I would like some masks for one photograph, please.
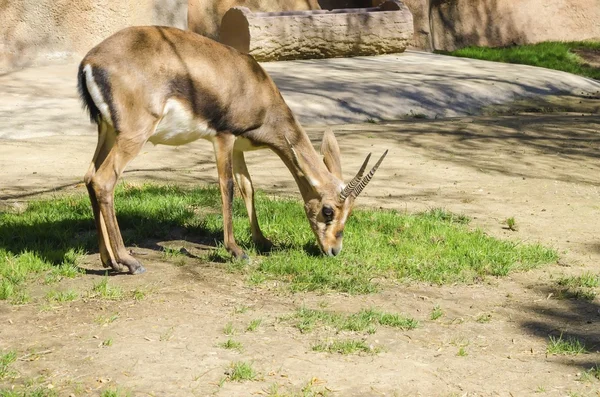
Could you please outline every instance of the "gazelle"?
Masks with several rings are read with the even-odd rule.
[[[93,159],[84,178],[91,201],[99,237],[99,252],[104,266],[134,274],[142,273],[146,270],[125,248],[118,225],[114,207],[114,188],[126,165],[136,156],[147,141],[157,144],[182,145],[203,138],[213,142],[222,199],[224,242],[226,249],[236,258],[247,258],[234,239],[232,227],[232,206],[235,177],[249,215],[254,244],[267,248],[272,244],[262,233],[256,216],[253,185],[244,159],[244,151],[269,147],[281,158],[294,177],[304,201],[305,212],[320,248],[326,255],[336,255],[341,251],[344,226],[357,197],[371,179],[387,153],[382,156],[368,174],[364,175],[370,154],[355,177],[345,186],[343,182],[339,148],[333,133],[325,132],[321,147],[322,159],[297,121],[272,80],[252,57],[194,33],[166,27],[131,27],[118,32],[95,47],[82,59],[78,74],[78,90],[92,122],[98,124],[98,142]]]

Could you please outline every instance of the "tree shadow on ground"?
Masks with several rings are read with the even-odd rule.
[[[485,172],[497,173],[503,175],[581,183],[596,186],[600,185],[600,151],[600,116],[547,115],[526,117],[512,116],[493,118],[461,119],[437,121],[419,121],[409,120],[380,126],[375,124],[366,124],[357,131],[344,131],[343,126],[335,133],[341,137],[341,143],[347,138],[360,139],[365,143],[371,137],[388,139],[402,147],[414,148],[433,159],[446,161]],[[361,145],[344,148],[344,154],[355,154],[365,152]]]
[[[97,233],[91,209],[86,198],[71,198],[74,210],[64,217],[53,213],[64,208],[64,203],[47,209],[41,215],[28,217],[6,217],[0,224],[0,249],[15,255],[30,251],[53,265],[60,265],[70,250],[81,250],[88,253],[98,253]],[[189,207],[146,212],[142,209],[126,205],[119,208],[125,197],[117,195],[116,202],[117,216],[121,232],[126,245],[154,250],[163,250],[158,241],[180,240],[184,239],[210,247],[216,247],[223,242],[222,232],[209,227],[202,220],[189,224],[190,220],[196,216],[195,210]],[[137,200],[146,201],[159,200],[166,188],[160,187],[147,187]],[[209,189],[211,205],[206,205],[207,210],[220,211],[218,192]],[[247,242],[241,241],[241,245],[247,245]]]
[[[561,305],[556,305],[547,300],[543,300],[538,304],[528,304],[520,306],[524,314],[518,322],[520,327],[527,332],[548,342],[550,336],[558,339],[561,335],[563,339],[573,338],[584,344],[588,353],[576,356],[555,356],[551,359],[561,362],[566,365],[577,366],[583,370],[587,370],[600,364],[600,305],[597,300],[592,301],[581,299],[567,299],[560,300]],[[549,283],[535,287],[540,296],[548,297],[557,296],[557,287]]]

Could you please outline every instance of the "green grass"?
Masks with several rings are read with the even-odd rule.
[[[380,350],[377,348],[373,348],[367,345],[364,341],[358,340],[335,340],[328,343],[320,343],[313,345],[312,350],[314,351],[321,352],[336,353],[344,355],[359,353],[377,354]]]
[[[294,326],[303,333],[311,332],[316,326],[324,326],[332,328],[338,331],[348,331],[374,333],[377,325],[387,326],[404,330],[408,330],[416,328],[419,324],[417,320],[397,314],[384,313],[374,309],[364,309],[354,314],[346,315],[338,313],[310,309],[302,307],[291,317],[295,320]]]
[[[240,382],[250,380],[255,380],[258,376],[257,372],[253,369],[252,364],[247,362],[243,362],[235,362],[230,365],[227,372],[227,376],[226,380]]]
[[[577,339],[571,337],[563,338],[562,334],[557,338],[549,335],[549,341],[547,347],[547,354],[558,355],[576,355],[580,354],[587,353],[587,351],[584,344]]]
[[[241,351],[243,347],[241,343],[233,340],[234,339],[228,339],[227,341],[219,344],[218,346],[225,349]]]
[[[13,351],[10,351],[0,354],[0,380],[3,379],[11,374],[10,366],[16,361],[17,357],[17,353]]]
[[[581,380],[590,382],[593,381],[600,381],[600,365],[596,364],[596,365],[583,373],[582,372]]]
[[[439,52],[448,55],[486,60],[500,62],[531,65],[536,66],[563,71],[595,79],[600,80],[600,68],[594,67],[585,63],[582,58],[575,53],[574,50],[581,49],[600,51],[600,42],[588,41],[590,42],[546,42],[529,45],[514,46],[501,48],[473,47],[468,47],[450,52]]]
[[[508,229],[512,231],[517,231],[518,229],[515,218],[513,217],[508,217],[505,222],[507,226]]]
[[[109,285],[108,281],[108,277],[104,277],[100,282],[94,284],[91,290],[90,295],[92,297],[99,298],[107,300],[118,300],[122,299],[124,295],[121,287]]]
[[[100,396],[103,397],[129,397],[131,394],[129,392],[123,391],[119,389],[109,389],[103,390]]]
[[[245,331],[252,332],[256,331],[259,326],[261,325],[262,321],[262,319],[254,319],[250,321],[250,322]]]
[[[588,300],[594,300],[597,294],[597,290],[600,285],[600,276],[589,272],[587,272],[578,276],[562,277],[555,282],[559,288],[558,298],[568,298]]]
[[[76,300],[79,296],[77,292],[72,290],[62,291],[50,290],[46,295],[46,299],[50,302],[62,303]]]
[[[0,397],[58,397],[58,393],[54,390],[52,390],[42,387],[38,387],[34,389],[16,390],[0,390]]]
[[[560,278],[557,282],[558,285],[566,287],[581,288],[596,288],[600,286],[600,275],[589,273],[591,272],[587,272],[579,276],[564,277]]]
[[[442,284],[459,282],[470,283],[488,276],[504,276],[513,271],[523,271],[557,260],[557,252],[540,246],[496,239],[468,226],[468,219],[438,209],[415,215],[389,210],[355,210],[346,227],[343,253],[335,258],[320,255],[300,202],[287,199],[270,199],[260,192],[257,196],[257,210],[263,231],[277,246],[268,256],[260,256],[252,245],[246,212],[242,200],[236,199],[234,203],[234,226],[236,239],[257,261],[252,265],[234,263],[230,270],[243,272],[254,284],[272,280],[284,280],[292,291],[334,290],[356,294],[378,291],[381,280],[386,278]],[[69,263],[76,263],[82,252],[97,252],[97,239],[89,199],[84,194],[30,202],[24,212],[0,212],[0,299],[7,299],[15,295],[28,280]],[[117,213],[125,243],[130,245],[158,239],[168,240],[176,230],[179,237],[192,241],[214,244],[222,240],[222,223],[220,195],[216,187],[188,189],[171,186],[146,185],[142,186],[120,185],[116,192]],[[217,249],[208,258],[214,261],[231,263],[224,249]]]
[[[268,397],[326,397],[331,395],[331,394],[326,387],[316,385],[319,383],[323,383],[316,378],[312,378],[312,379],[299,389],[294,389],[290,390],[284,386],[277,384],[272,384],[266,392]]]
[[[223,333],[228,336],[232,336],[235,335],[236,331],[233,325],[233,323],[229,322],[224,326],[223,331]]]
[[[439,305],[435,305],[430,315],[430,319],[435,321],[436,320],[443,316],[443,311],[440,307]]]

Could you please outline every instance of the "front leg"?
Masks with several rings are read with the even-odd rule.
[[[266,251],[272,250],[272,243],[263,234],[259,225],[255,207],[254,190],[251,178],[247,168],[243,152],[238,150],[234,150],[233,155],[233,172],[246,207],[250,222],[253,241],[257,247]]]
[[[219,133],[215,138],[213,142],[215,153],[219,179],[219,183],[222,200],[224,243],[226,249],[237,259],[248,259],[248,257],[235,241],[233,233],[233,205],[234,191],[233,168],[233,150],[235,138],[232,134],[226,133]]]

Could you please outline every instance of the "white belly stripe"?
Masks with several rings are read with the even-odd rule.
[[[216,135],[216,130],[210,128],[206,121],[194,117],[190,109],[178,100],[174,99],[168,99],[163,111],[163,118],[159,123],[154,133],[148,140],[154,144],[175,145],[183,145],[201,138],[212,140]]]

